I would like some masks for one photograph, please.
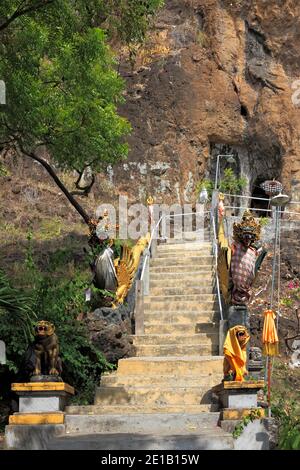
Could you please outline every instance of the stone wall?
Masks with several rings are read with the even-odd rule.
[[[188,202],[193,201],[196,183],[203,177],[214,177],[216,157],[217,153],[233,153],[236,157],[236,172],[249,178],[246,192],[250,193],[258,181],[273,178],[282,179],[286,190],[290,192],[294,199],[299,199],[298,188],[300,180],[299,140],[300,128],[296,81],[300,73],[298,54],[300,44],[299,31],[300,6],[297,0],[291,0],[278,6],[278,1],[253,0],[235,2],[222,0],[167,0],[144,47],[139,50],[133,70],[126,60],[126,54],[120,57],[120,70],[127,83],[126,103],[120,111],[132,122],[133,132],[129,142],[131,150],[127,161],[108,169],[107,180],[116,193],[128,194],[131,199],[143,200],[147,192],[154,193],[158,201]]]

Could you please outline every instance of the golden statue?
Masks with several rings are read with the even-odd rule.
[[[55,328],[53,324],[43,320],[38,322],[35,328],[35,338],[33,343],[28,348],[25,361],[27,369],[31,371],[32,375],[45,375],[58,376],[62,371],[61,360],[59,356],[59,346],[58,339],[55,333]]]
[[[254,217],[249,209],[246,209],[243,215],[242,219],[240,223],[233,223],[233,237],[234,241],[241,243],[246,246],[252,245],[260,239],[261,233],[261,226],[259,222],[256,222]]]
[[[115,266],[117,281],[116,300],[113,304],[113,308],[117,308],[118,304],[124,303],[124,301],[133,283],[135,275],[138,269],[140,261],[141,256],[143,252],[149,243],[150,239],[150,232],[145,237],[141,237],[133,248],[129,248],[127,245],[123,246],[122,257],[115,260],[114,264]]]
[[[223,346],[224,354],[223,373],[224,371],[224,380],[244,381],[244,377],[249,374],[246,369],[247,354],[246,347],[249,341],[250,337],[247,330],[243,325],[237,325],[229,329]]]

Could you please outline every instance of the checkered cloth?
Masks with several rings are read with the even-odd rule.
[[[258,253],[254,248],[245,246],[239,243],[235,242],[232,247],[231,272],[231,277],[233,285],[232,298],[232,302],[235,304],[239,304],[247,302],[250,299],[251,293],[250,289],[255,277],[255,266]]]

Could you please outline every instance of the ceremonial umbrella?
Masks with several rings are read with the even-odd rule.
[[[263,340],[262,338],[263,344],[263,353],[267,358],[268,382],[268,402],[269,414],[270,416],[271,404],[271,357],[279,355],[278,345],[279,341],[275,323],[276,316],[273,310],[269,309],[264,311]]]

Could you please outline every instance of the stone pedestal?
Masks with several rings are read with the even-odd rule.
[[[264,387],[264,380],[259,380],[257,381],[245,381],[241,382],[233,381],[225,381],[219,385],[216,391],[218,393],[222,408],[227,409],[241,409],[257,408],[257,395],[258,391]]]
[[[265,384],[264,380],[255,380],[251,381],[238,382],[234,381],[225,381],[213,389],[218,394],[222,407],[220,418],[220,426],[227,432],[233,432],[236,428],[243,420],[247,416],[253,417],[248,425],[245,425],[238,438],[234,440],[234,450],[266,450],[270,448],[270,435],[268,427],[268,421],[265,417],[265,410],[257,405],[257,392],[263,388]]]
[[[237,325],[241,325],[245,326],[250,332],[250,326],[249,313],[246,305],[231,305],[228,310],[228,329],[229,329]]]
[[[12,384],[12,389],[19,397],[19,412],[10,416],[9,420],[9,424],[21,425],[40,424],[62,424],[64,421],[64,415],[63,411],[66,405],[68,398],[74,395],[74,388],[63,382],[31,382],[27,383],[16,383]]]

